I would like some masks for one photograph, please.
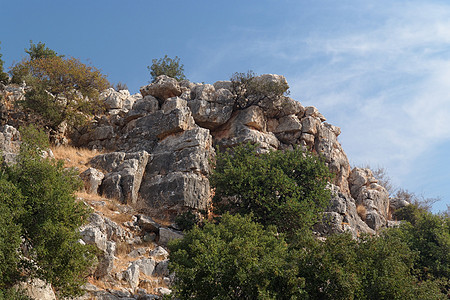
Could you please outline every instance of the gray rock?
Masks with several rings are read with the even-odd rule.
[[[150,258],[142,258],[132,263],[138,264],[140,272],[144,274],[144,275],[151,276],[153,273],[155,269],[156,262],[154,259]]]
[[[183,236],[182,232],[173,230],[168,228],[161,227],[159,231],[159,244],[163,245],[167,245],[170,241],[175,239],[179,239],[183,238]]]
[[[218,81],[213,84],[213,85],[216,90],[222,89],[226,89],[231,91],[232,85],[231,81]]]
[[[158,99],[161,105],[166,99],[182,95],[181,94],[181,89],[179,84],[177,80],[169,77],[165,75],[159,75],[153,83],[143,87],[141,87],[140,91],[143,97],[150,95]]]
[[[101,186],[101,193],[109,198],[116,199],[124,203],[128,203],[135,204],[138,197],[138,193],[142,180],[144,172],[150,156],[146,151],[141,151],[132,153],[117,152],[100,155],[95,157],[91,160],[90,164],[106,170],[110,172],[105,177]]]
[[[137,100],[133,105],[126,118],[126,123],[130,122],[132,120],[146,115],[152,113],[156,112],[159,108],[159,103],[157,99],[152,96],[148,95],[141,99]]]
[[[126,280],[132,289],[134,290],[138,287],[139,283],[139,277],[140,269],[138,265],[136,264],[131,263],[129,267],[123,272],[123,276],[124,280]]]
[[[140,194],[142,198],[141,207],[151,207],[155,208],[166,207],[181,207],[185,206],[197,209],[206,209],[208,205],[208,200],[210,196],[209,180],[204,176],[193,173],[177,172],[172,172],[166,175],[159,175],[146,179],[143,183],[140,190]]]
[[[16,161],[17,156],[20,150],[20,135],[19,131],[15,128],[6,124],[5,126],[0,127],[0,155],[2,155],[4,162],[9,165],[14,164]]]
[[[98,189],[101,184],[104,177],[104,174],[100,171],[94,168],[88,168],[88,169],[80,174],[81,179],[83,180],[85,189],[87,193],[96,194],[98,193]]]
[[[149,255],[157,259],[167,259],[169,257],[169,253],[161,246],[159,246],[154,249],[155,250],[150,251]]]
[[[97,278],[102,278],[111,273],[112,270],[114,266],[114,256],[109,254],[104,253],[106,254],[100,256],[99,258],[99,262],[96,269],[93,275]]]
[[[160,225],[156,222],[150,217],[145,215],[140,214],[139,216],[138,214],[138,222],[137,220],[138,225],[141,229],[142,230],[146,232],[159,232]]]
[[[166,114],[169,113],[175,109],[183,109],[187,107],[187,101],[181,98],[177,97],[173,97],[166,100],[161,107],[161,109],[165,115]]]
[[[162,276],[169,276],[169,260],[167,259],[162,261],[161,261],[157,264],[155,269],[154,271],[155,275]]]
[[[80,229],[81,236],[83,241],[87,244],[94,245],[101,250],[105,251],[107,247],[107,239],[106,234],[105,234],[97,227],[95,227],[91,225],[86,225]]]
[[[45,283],[43,280],[35,278],[19,284],[20,287],[24,290],[26,295],[33,299],[46,300],[56,300],[56,296],[50,284]]]

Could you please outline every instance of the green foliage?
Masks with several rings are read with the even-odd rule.
[[[4,65],[3,67],[4,61],[1,59],[2,55],[0,52],[0,83],[7,84],[9,80],[9,78],[8,74],[4,72]]]
[[[186,211],[175,218],[175,223],[179,229],[183,230],[184,231],[192,229],[193,227],[199,223],[199,218],[195,214],[190,211]]]
[[[102,106],[98,98],[100,92],[110,86],[106,78],[99,70],[92,66],[85,65],[75,58],[64,58],[60,56],[43,54],[33,59],[25,60],[20,63],[15,65],[11,70],[13,81],[19,83],[23,81],[33,88],[28,91],[22,104],[25,108],[29,108],[41,117],[41,121],[46,125],[55,128],[64,121],[72,125],[82,124],[90,116],[102,110]],[[40,53],[40,48],[32,51]]]
[[[233,216],[225,213],[218,225],[207,223],[203,229],[195,227],[185,235],[184,239],[175,241],[168,246],[171,252],[170,268],[177,274],[174,290],[176,298],[185,299],[289,299],[293,297],[302,295],[301,282],[292,277],[295,272],[293,265],[289,263],[288,254],[288,248],[282,237],[279,237],[273,227],[266,230],[259,224],[252,222],[249,216]]]
[[[38,142],[43,136],[42,131],[37,133],[38,137],[33,140],[27,140],[27,135],[36,129],[29,129],[22,133],[25,140],[17,164],[10,167],[3,166],[0,189],[0,211],[2,223],[0,234],[3,241],[7,236],[10,240],[10,245],[4,245],[0,243],[0,251],[8,255],[0,255],[0,271],[7,276],[0,276],[0,288],[8,287],[15,282],[21,279],[19,275],[27,277],[39,277],[50,283],[63,295],[78,295],[81,291],[79,287],[86,281],[87,271],[91,264],[94,257],[94,250],[89,246],[81,245],[78,241],[80,237],[77,229],[86,221],[88,212],[86,207],[75,199],[74,192],[81,184],[74,171],[65,169],[62,163],[40,157],[41,150],[30,150],[34,144],[40,149],[44,149],[45,145]],[[6,220],[3,216],[9,216]]]
[[[273,151],[265,154],[255,155],[256,145],[247,144],[239,146],[227,151],[218,153],[214,170],[210,178],[211,186],[216,189],[213,199],[213,203],[217,213],[229,212],[243,214],[253,213],[256,221],[264,225],[276,225],[280,231],[292,234],[296,231],[309,229],[319,218],[320,214],[329,202],[331,196],[326,187],[327,183],[331,176],[330,172],[321,158],[297,148],[292,151]]]
[[[186,79],[184,72],[184,68],[183,64],[180,64],[180,60],[176,55],[173,59],[165,55],[164,58],[156,59],[152,59],[152,65],[147,67],[150,72],[151,77],[153,83],[159,75],[166,75],[170,77],[174,78],[179,81]]]
[[[39,41],[37,45],[30,41],[30,48],[27,50],[26,48],[25,51],[28,55],[29,54],[31,60],[43,58],[53,58],[57,56],[57,53],[53,50],[45,46],[45,43],[40,42]]]
[[[252,71],[250,70],[246,73],[235,72],[230,79],[232,90],[236,98],[235,104],[237,108],[243,109],[256,104],[260,101],[266,98],[275,98],[290,94],[288,93],[289,85],[285,82],[279,82],[262,80]]]
[[[25,294],[23,290],[13,287],[1,290],[3,289],[0,289],[0,300],[33,300]]]

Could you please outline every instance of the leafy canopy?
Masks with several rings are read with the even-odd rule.
[[[87,118],[97,112],[101,111],[102,106],[98,98],[100,92],[109,87],[109,83],[104,75],[95,67],[86,65],[74,57],[66,58],[59,56],[52,50],[45,48],[45,44],[39,43],[37,46],[32,44],[31,49],[26,52],[30,54],[30,59],[27,59],[17,64],[11,69],[12,81],[16,83],[26,82],[31,88],[25,95],[25,99],[22,104],[26,108],[31,109],[35,114],[41,117],[41,122],[45,125],[55,128],[65,121],[71,125],[75,125],[83,123]]]
[[[44,145],[35,145],[44,139],[44,134],[33,127],[22,130],[23,142],[17,164],[10,167],[3,165],[0,171],[0,290],[7,289],[17,282],[28,278],[37,277],[50,283],[64,296],[76,295],[81,293],[80,287],[85,281],[94,256],[94,248],[79,243],[80,236],[78,229],[87,219],[88,212],[86,207],[75,199],[74,192],[80,186],[80,182],[74,171],[65,169],[62,163],[40,157]],[[34,139],[30,140],[31,135]]]
[[[176,273],[175,296],[181,299],[290,299],[292,295],[302,295],[301,283],[292,276],[295,272],[293,265],[289,263],[287,245],[281,236],[277,237],[274,226],[264,230],[262,225],[252,222],[250,217],[244,216],[224,214],[219,224],[208,223],[201,229],[197,226],[187,233],[183,239],[175,241],[168,246],[171,252],[170,269]]]
[[[150,72],[152,82],[154,82],[158,76],[162,75],[166,75],[170,77],[174,78],[179,81],[186,79],[184,72],[184,68],[183,64],[180,64],[180,60],[176,55],[173,59],[165,55],[164,58],[154,59],[152,61],[152,65],[147,67]]]
[[[329,202],[331,196],[330,192],[326,187],[331,174],[324,162],[320,157],[297,148],[291,151],[274,151],[257,155],[256,151],[257,145],[248,144],[235,147],[222,152],[218,152],[213,173],[210,177],[210,182],[215,191],[213,202],[216,213],[222,213],[226,211],[243,215],[252,213],[257,221],[264,225],[276,225],[281,232],[286,232],[290,235],[299,230],[309,229],[319,218],[320,214]]]

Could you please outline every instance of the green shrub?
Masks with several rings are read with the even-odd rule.
[[[23,132],[24,143],[17,164],[10,167],[3,166],[0,173],[0,252],[7,255],[0,255],[0,289],[7,288],[24,277],[38,277],[50,283],[64,296],[77,295],[81,293],[80,286],[84,283],[94,257],[94,251],[92,247],[83,245],[78,242],[80,238],[78,229],[87,219],[88,211],[82,202],[77,202],[73,192],[78,189],[81,184],[75,172],[64,168],[62,162],[40,158],[41,151],[46,147],[38,141],[43,138],[43,133],[33,129]],[[38,136],[33,140],[28,140],[27,135],[33,132]],[[38,150],[32,148],[35,144]]]
[[[202,229],[195,227],[185,235],[183,239],[172,242],[169,246],[171,252],[170,269],[176,273],[176,279],[174,287],[174,295],[180,299],[296,299],[291,297],[302,296],[301,282],[291,275],[295,274],[294,266],[288,260],[288,248],[282,237],[277,235],[273,227],[265,230],[261,225],[253,222],[248,216],[243,217],[225,214],[218,225],[207,223]]]
[[[186,211],[175,218],[175,223],[179,229],[183,230],[184,231],[192,229],[194,226],[198,224],[200,220],[199,219],[195,214],[190,211]]]
[[[184,68],[183,64],[180,64],[180,60],[176,55],[173,59],[165,55],[164,58],[156,59],[152,59],[152,65],[147,67],[150,72],[152,82],[154,82],[158,76],[162,75],[166,75],[170,77],[174,78],[179,81],[186,79],[184,72]]]
[[[244,215],[253,212],[256,221],[264,225],[276,225],[281,232],[287,232],[290,236],[298,230],[308,230],[320,217],[320,213],[329,203],[331,196],[330,192],[326,187],[327,183],[331,178],[331,174],[321,158],[298,148],[292,151],[274,151],[264,154],[257,155],[255,151],[257,146],[248,144],[235,147],[224,152],[218,152],[214,169],[210,178],[211,185],[216,190],[212,202],[218,214],[228,211]]]

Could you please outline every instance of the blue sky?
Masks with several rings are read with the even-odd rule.
[[[123,82],[135,93],[149,81],[148,66],[153,58],[159,58],[165,55],[180,57],[190,81],[212,83],[218,80],[227,80],[235,72],[275,73],[285,75],[289,83],[292,97],[306,106],[313,105],[334,125],[342,128],[340,139],[352,165],[369,165],[386,169],[395,185],[427,197],[442,197],[441,201],[434,206],[434,211],[444,210],[450,201],[450,3],[446,1],[386,1],[263,0],[257,1],[149,1],[132,0],[126,1],[47,1],[0,0],[2,25],[0,29],[1,52],[7,68],[25,56],[24,49],[29,47],[29,41],[42,42],[59,53],[88,61],[105,72],[112,83]]]

